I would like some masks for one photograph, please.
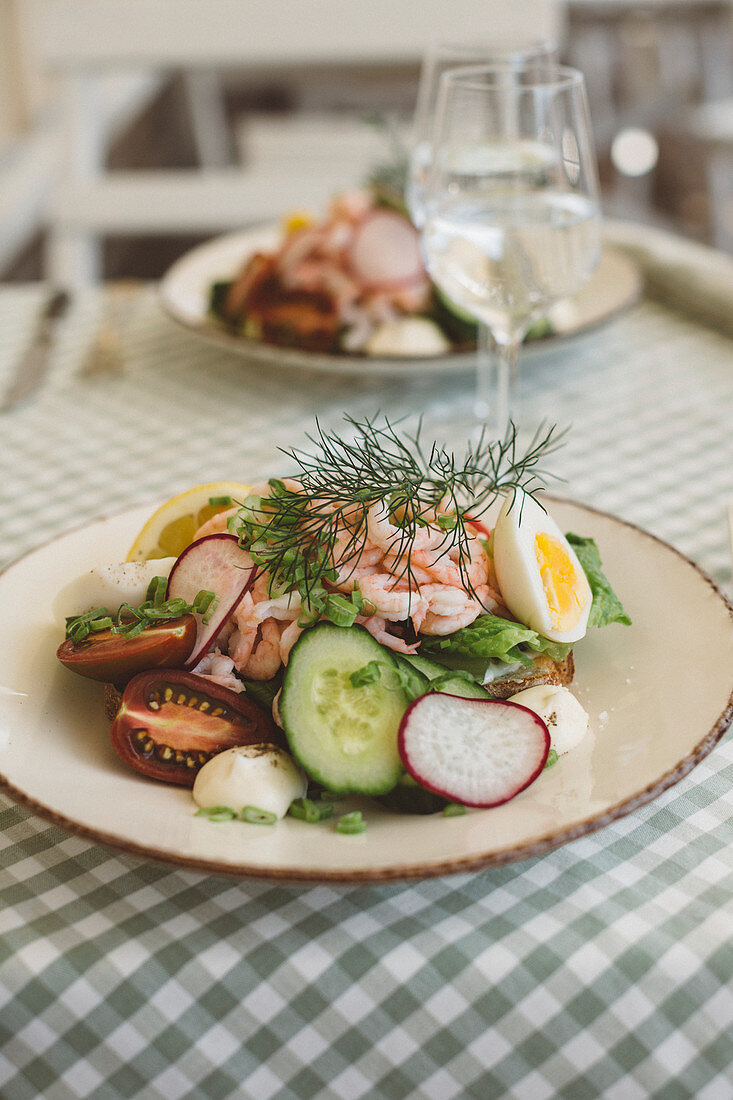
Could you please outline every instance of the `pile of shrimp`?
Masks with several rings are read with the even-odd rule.
[[[229,288],[223,307],[224,317],[236,326],[245,318],[260,331],[262,339],[275,344],[293,343],[311,350],[356,352],[362,350],[375,327],[402,315],[424,312],[430,301],[430,282],[421,259],[418,234],[402,215],[378,208],[375,195],[367,190],[355,189],[335,197],[324,220],[305,224],[290,232],[281,247],[274,253],[255,253]],[[394,265],[400,258],[404,265],[406,255],[413,257],[402,274]],[[362,236],[368,222],[372,224],[366,237]],[[358,238],[367,243],[356,248]]]
[[[465,543],[449,545],[445,531],[428,520],[407,542],[404,529],[391,522],[387,505],[380,501],[368,508],[365,530],[357,540],[347,526],[336,538],[332,556],[337,579],[327,585],[332,591],[349,594],[358,586],[366,612],[355,618],[376,640],[396,652],[413,655],[419,649],[420,641],[407,642],[400,634],[400,624],[411,623],[414,633],[442,637],[470,624],[484,611],[506,615],[486,548],[477,531],[468,529]],[[193,670],[237,691],[243,688],[235,673],[252,680],[271,680],[287,662],[293,646],[305,628],[297,623],[304,609],[297,590],[275,597],[269,594],[270,576],[262,569],[242,599],[214,650]],[[215,515],[196,532],[195,539],[228,530],[228,519],[239,511],[236,507]],[[291,479],[283,480],[286,487],[300,492],[302,485]],[[270,487],[259,487],[259,496],[268,495]]]

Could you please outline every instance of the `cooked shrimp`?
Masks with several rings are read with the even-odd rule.
[[[399,622],[411,619],[417,630],[428,607],[427,601],[422,593],[408,587],[405,583],[386,573],[363,577],[360,581],[359,586],[363,599],[375,608],[375,614],[391,622]]]
[[[224,533],[228,531],[227,525],[229,518],[237,514],[239,510],[239,504],[224,511],[215,514],[200,526],[194,535],[192,541],[214,534]]]
[[[423,587],[420,594],[427,600],[427,608],[421,628],[423,633],[431,635],[447,635],[468,625],[476,619],[482,610],[481,604],[464,590],[456,587],[440,584]]]
[[[305,628],[300,626],[296,620],[293,621],[287,625],[280,636],[280,656],[282,664],[287,666],[291,650]]]
[[[381,547],[384,553],[405,553],[409,547],[413,555],[417,551],[446,545],[446,533],[428,525],[418,527],[412,538],[407,530],[390,522],[388,505],[382,500],[371,506],[367,514],[367,529],[368,537],[374,545]]]
[[[234,662],[232,658],[221,653],[219,649],[215,648],[203,657],[199,663],[191,670],[193,673],[238,693],[244,691],[244,685],[234,672]]]
[[[487,582],[489,563],[485,549],[478,539],[470,538],[463,545],[457,543],[449,548],[439,545],[422,549],[414,549],[408,546],[398,547],[386,553],[384,560],[385,568],[398,577],[419,585],[438,583],[465,589],[474,589]]]
[[[375,639],[386,647],[404,654],[414,654],[418,651],[420,642],[408,643],[403,639],[388,632],[386,628],[386,621],[383,617],[375,616],[358,616],[356,622],[364,626]]]
[[[395,551],[390,551],[383,558],[383,568],[397,579],[408,581],[413,585],[420,586],[433,583],[435,579],[430,571],[422,566],[419,554],[400,554]]]
[[[351,592],[361,579],[385,571],[381,567],[383,552],[380,547],[371,544],[368,539],[361,548],[350,536],[342,535],[337,538],[334,546],[333,555],[334,566],[337,576],[334,586],[345,592]]]
[[[275,676],[281,664],[280,641],[280,632],[278,624],[274,619],[266,619],[259,627],[259,638],[256,642],[247,663],[239,670],[246,677],[256,680],[269,680]]]
[[[331,203],[329,212],[332,218],[338,218],[355,223],[360,221],[371,209],[373,205],[373,198],[368,190],[360,188],[355,188],[338,194]]]
[[[239,672],[246,665],[251,655],[257,635],[258,623],[254,613],[254,602],[251,592],[247,592],[233,613],[234,629],[229,639],[228,646],[228,652],[233,661],[235,667]]]
[[[302,611],[302,600],[297,591],[294,590],[276,598],[256,601],[254,605],[254,615],[258,623],[268,618],[288,622],[298,618]]]

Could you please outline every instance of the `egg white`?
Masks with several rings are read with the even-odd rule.
[[[492,540],[495,570],[501,594],[506,606],[515,618],[549,640],[567,643],[577,642],[586,632],[592,597],[588,581],[575,553],[557,524],[531,496],[518,489],[515,494],[507,495],[494,528]],[[577,604],[575,613],[562,616],[559,625],[553,619],[535,550],[537,535],[546,535],[559,544],[574,573],[572,589]]]

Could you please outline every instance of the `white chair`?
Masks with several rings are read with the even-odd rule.
[[[452,0],[422,0],[418,8],[409,0],[218,0],[33,0],[37,45],[44,65],[54,74],[65,128],[61,169],[48,214],[48,277],[66,284],[80,284],[100,277],[100,240],[107,234],[125,235],[215,233],[275,217],[294,205],[320,208],[328,196],[328,181],[318,157],[308,164],[301,157],[294,172],[282,160],[239,168],[221,167],[226,142],[213,73],[231,69],[261,76],[302,76],[310,65],[340,66],[347,81],[350,66],[380,63],[417,64],[429,40],[478,37],[516,40],[558,37],[558,0]],[[100,100],[100,82],[112,72],[160,73],[181,69],[191,74],[188,86],[203,167],[199,171],[108,171],[105,161],[109,137]]]

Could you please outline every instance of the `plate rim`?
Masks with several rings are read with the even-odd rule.
[[[416,366],[438,373],[468,371],[475,368],[475,351],[454,351],[434,356],[350,356],[345,354],[307,352],[297,347],[282,347],[232,334],[223,325],[188,319],[176,310],[169,293],[170,286],[180,271],[185,269],[196,256],[214,246],[258,235],[278,233],[279,229],[277,222],[263,222],[253,226],[217,235],[199,243],[177,258],[164,273],[157,285],[157,299],[166,316],[184,330],[213,345],[226,348],[243,357],[249,356],[269,362],[279,362],[283,369],[310,371],[324,373],[348,373],[361,366],[371,373],[403,375],[414,373]],[[629,253],[611,239],[605,239],[602,245],[601,257],[607,253],[623,261],[635,276],[633,291],[627,295],[622,304],[568,332],[557,332],[523,346],[523,358],[560,348],[569,341],[591,332],[638,304],[644,294],[645,280],[640,266]]]
[[[647,786],[598,814],[575,823],[558,832],[546,832],[540,837],[487,854],[442,860],[438,863],[409,863],[377,869],[300,871],[296,868],[265,867],[243,863],[234,864],[187,856],[124,840],[103,830],[84,825],[45,805],[16,786],[0,770],[0,790],[22,808],[66,832],[123,854],[171,867],[234,879],[313,885],[363,885],[416,881],[477,872],[538,857],[581,837],[591,835],[649,803],[679,782],[705,758],[722,738],[733,720],[733,685],[725,706],[711,727],[685,757]],[[671,552],[694,571],[733,618],[733,602],[710,575],[690,557],[660,537],[640,526],[603,509],[569,498],[547,493],[547,501],[574,506],[613,521]],[[59,532],[7,563],[0,571],[1,578],[17,565],[61,539],[81,531],[95,523],[117,519],[148,504],[144,502],[87,520]]]

